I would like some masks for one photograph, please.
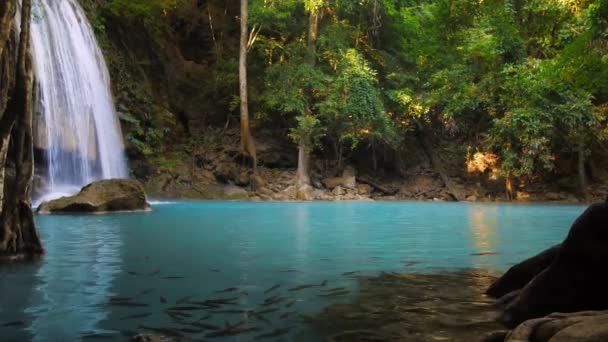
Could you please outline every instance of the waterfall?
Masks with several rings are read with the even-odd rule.
[[[109,74],[101,51],[97,44],[92,28],[77,0],[40,0],[35,2],[34,15],[32,25],[32,36],[34,67],[38,88],[38,106],[35,118],[35,141],[37,149],[44,151],[44,160],[36,165],[46,171],[47,182],[42,197],[36,201],[46,200],[77,192],[81,187],[93,181],[111,178],[126,178],[128,175],[121,131],[111,94]]]

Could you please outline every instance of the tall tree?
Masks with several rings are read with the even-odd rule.
[[[307,40],[308,65],[314,67],[317,56],[317,42],[319,31],[319,26],[323,11],[323,0],[308,0],[306,6],[309,13],[309,18]],[[310,134],[300,134],[298,144],[298,156],[297,179],[297,186],[310,185],[310,153],[312,149],[310,138]],[[306,122],[311,123],[317,123],[313,118],[313,93],[312,89],[305,89],[308,93],[308,101],[305,108],[307,117],[299,121],[301,125]]]
[[[248,0],[241,0],[240,13],[240,38],[239,61],[239,79],[240,101],[240,121],[241,143],[241,148],[242,152],[248,155],[252,160],[254,174],[257,173],[257,159],[255,143],[251,134],[249,120],[248,96],[247,75],[247,59],[250,37],[248,27]]]
[[[30,42],[30,23],[32,4],[32,0],[22,0],[21,9],[21,24],[18,44],[15,44],[16,36],[8,34],[7,38],[8,42],[1,42],[5,47],[0,61],[1,69],[0,79],[4,80],[14,77],[14,82],[0,82],[0,93],[7,93],[11,95],[7,108],[1,113],[0,126],[0,151],[5,150],[9,141],[9,137],[13,137],[15,171],[14,177],[4,172],[6,165],[6,157],[0,165],[4,197],[0,217],[0,258],[18,259],[43,254],[43,249],[36,229],[31,206],[31,188],[33,177],[33,136],[32,131],[33,109],[33,83],[32,60]],[[1,24],[14,26],[7,31],[15,33],[14,19]],[[2,11],[12,6],[0,6],[0,19],[5,15]],[[17,0],[8,0],[15,8]],[[8,28],[0,26],[0,32],[4,32]]]

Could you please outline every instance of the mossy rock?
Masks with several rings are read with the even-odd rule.
[[[151,209],[147,202],[143,186],[137,180],[110,179],[112,180],[104,180],[92,183],[82,188],[78,194],[42,203],[38,209],[38,213],[46,214],[57,213],[97,213],[123,211],[147,211]]]

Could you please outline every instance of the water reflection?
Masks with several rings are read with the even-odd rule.
[[[32,304],[27,310],[33,317],[29,329],[34,333],[34,341],[60,341],[77,340],[81,335],[96,332],[98,324],[108,316],[108,310],[102,307],[107,302],[115,275],[121,272],[121,249],[123,245],[117,232],[117,227],[102,227],[82,225],[80,229],[55,229],[46,231],[44,238],[54,242],[47,244],[47,255],[43,261],[43,266],[29,276],[37,285],[32,296]],[[71,225],[86,218],[71,218]]]
[[[475,341],[481,333],[492,331],[500,328],[490,308],[491,302],[483,294],[485,287],[481,286],[494,278],[485,272],[474,271],[456,273],[426,274],[407,274],[385,273],[374,278],[359,277],[360,294],[353,302],[330,305],[310,323],[329,341],[430,341],[434,340],[465,341]]]

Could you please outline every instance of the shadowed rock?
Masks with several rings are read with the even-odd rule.
[[[544,316],[554,312],[573,312],[587,310],[603,310],[608,309],[608,279],[604,274],[608,266],[608,203],[592,205],[574,222],[566,239],[559,250],[554,261],[526,285],[517,298],[508,305],[500,320],[508,326],[513,327],[527,320]]]
[[[555,259],[562,244],[558,244],[512,267],[502,276],[490,286],[486,292],[487,295],[495,298],[502,297],[509,293],[522,288],[537,275],[549,266]]]
[[[86,186],[77,194],[73,196],[65,197],[43,203],[38,207],[38,212],[43,214],[56,213],[95,213],[121,211],[145,211],[150,210],[150,206],[146,201],[145,193],[143,187],[139,182],[132,180],[112,179],[92,183]]]

